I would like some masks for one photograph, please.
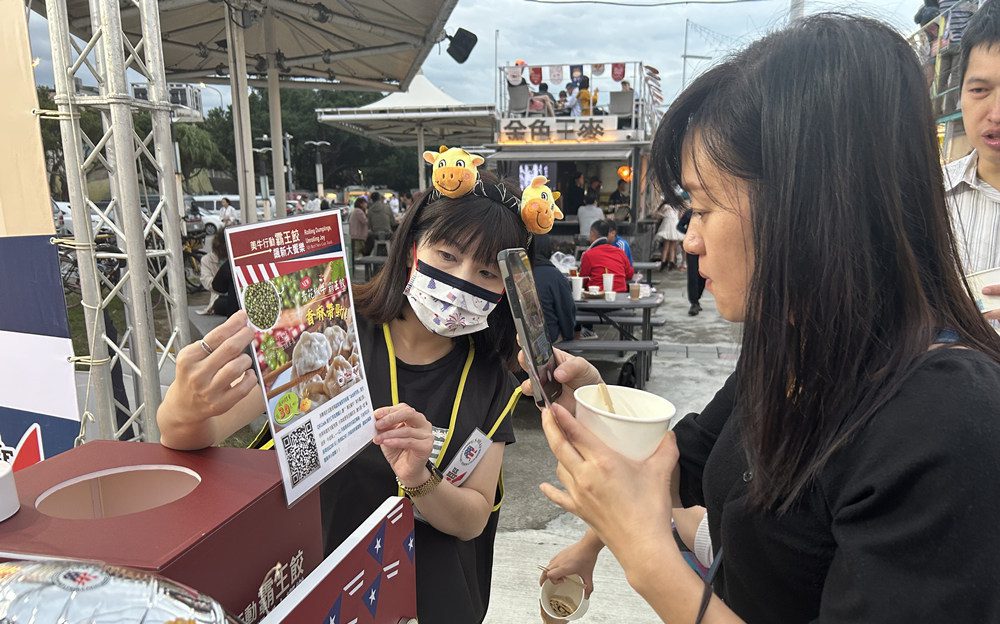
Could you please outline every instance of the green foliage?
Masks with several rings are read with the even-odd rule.
[[[290,154],[297,189],[310,191],[316,188],[315,169],[316,150],[314,146],[304,145],[305,141],[328,141],[331,145],[322,149],[321,156],[324,167],[324,187],[335,188],[362,183],[357,170],[363,170],[365,185],[383,185],[402,191],[417,185],[417,157],[412,148],[394,148],[317,122],[315,110],[321,108],[358,107],[380,99],[379,93],[298,89],[284,89],[282,93],[282,119],[284,131],[292,135]],[[210,109],[203,124],[173,124],[173,135],[180,149],[183,177],[188,181],[205,169],[214,169],[226,172],[234,178],[236,161],[232,109]],[[65,173],[59,122],[42,120],[42,134],[51,191],[56,197],[65,197]],[[254,89],[249,96],[252,137],[260,137],[270,132],[266,90]],[[82,130],[95,144],[103,134],[100,113],[90,107],[80,111]],[[152,128],[149,113],[141,110],[133,118],[136,133],[144,139]],[[39,107],[52,110],[56,109],[50,88],[38,87]],[[155,175],[151,166],[143,161],[142,173],[147,185],[155,188]],[[260,163],[270,174],[270,158],[266,157]],[[261,141],[255,141],[255,147],[265,147]]]
[[[63,200],[68,199],[65,181],[65,160],[59,122],[55,120],[42,118],[40,125],[50,192],[53,196]],[[103,133],[100,113],[91,108],[84,108],[77,111],[80,115],[80,126],[83,133],[94,143],[98,143]],[[55,92],[49,87],[39,86],[36,90],[39,108],[45,110],[58,110],[53,98]]]
[[[194,124],[176,123],[173,127],[175,140],[178,144],[183,177],[185,181],[195,176],[204,169],[214,169],[223,170],[230,168],[230,164],[223,155],[210,132],[206,129]]]
[[[305,141],[328,141],[331,145],[322,149],[321,156],[324,167],[324,187],[335,188],[361,183],[357,171],[363,170],[365,184],[384,185],[401,190],[413,188],[417,185],[416,156],[413,149],[390,147],[318,122],[314,110],[321,108],[358,107],[380,99],[382,94],[362,92],[294,89],[286,89],[281,92],[283,130],[294,137],[290,145],[290,154],[297,190],[311,190],[316,188],[315,169],[316,147],[304,144]],[[214,142],[231,164],[227,170],[235,177],[235,150],[233,140],[231,108],[224,111],[215,108],[209,114],[204,126],[212,134]],[[252,137],[271,135],[266,90],[252,90],[249,97]],[[260,162],[270,171],[270,156]],[[255,141],[255,147],[265,147],[262,141]]]

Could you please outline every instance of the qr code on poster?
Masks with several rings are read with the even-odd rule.
[[[292,487],[295,486],[320,468],[320,461],[313,431],[312,420],[289,432],[281,438],[289,468]]]

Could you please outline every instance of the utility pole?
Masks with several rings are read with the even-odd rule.
[[[287,170],[286,168],[287,176],[287,190],[290,191],[294,189],[293,177],[293,173],[290,154],[290,147],[289,142],[294,137],[286,132],[284,135],[284,147]]]
[[[789,23],[793,23],[804,18],[804,8],[805,0],[791,0],[789,19]]]
[[[316,162],[315,160],[317,190],[318,196],[322,199],[324,196],[324,181],[323,166],[321,158],[321,147],[327,147],[331,144],[326,140],[315,141],[304,141],[304,145],[310,145],[315,146],[316,150]]]
[[[270,147],[265,147],[261,148],[253,148],[252,150],[255,154],[260,155],[260,162],[256,170],[260,172],[259,181],[260,193],[265,205],[269,202],[270,194],[269,182],[266,170],[265,154],[272,151]],[[272,206],[268,212],[271,213],[264,216],[267,218],[273,218],[276,208]]]
[[[686,18],[685,25],[685,30],[684,45],[682,57],[682,90],[686,87],[687,65],[688,59],[711,60],[712,57],[708,56],[688,54],[688,45],[690,25],[690,20]]]

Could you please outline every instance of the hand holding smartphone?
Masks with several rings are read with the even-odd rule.
[[[530,264],[525,250],[521,248],[502,250],[498,255],[498,261],[505,284],[508,300],[526,361],[535,400],[537,406],[551,408],[551,403],[559,397],[563,387],[552,377],[556,365],[551,345],[546,334],[544,312],[540,304]]]

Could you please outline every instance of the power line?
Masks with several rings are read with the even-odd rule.
[[[655,7],[679,5],[712,5],[735,4],[758,2],[765,2],[770,0],[669,0],[657,2],[645,3],[641,3],[607,0],[524,0],[525,2],[545,4],[565,5],[584,4],[606,5],[636,8]]]

